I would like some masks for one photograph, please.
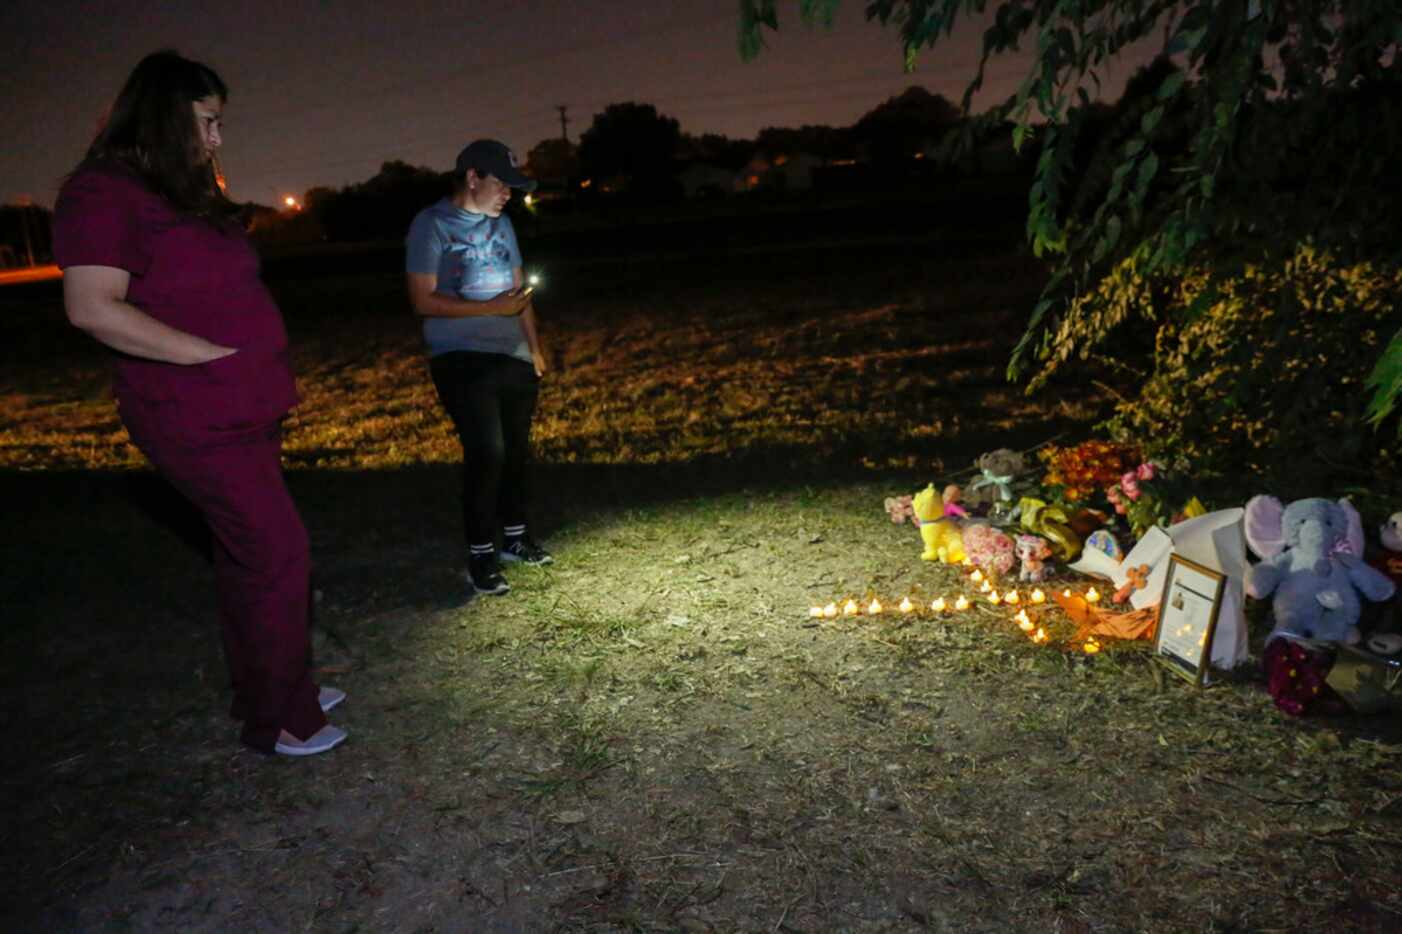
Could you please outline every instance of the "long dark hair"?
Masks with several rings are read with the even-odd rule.
[[[211,68],[183,57],[173,51],[165,50],[149,54],[136,66],[117,97],[85,157],[84,164],[116,163],[139,177],[150,188],[182,212],[215,222],[232,221],[239,209],[222,191],[215,161],[204,156],[192,103],[212,96],[224,101],[228,95],[227,86]]]

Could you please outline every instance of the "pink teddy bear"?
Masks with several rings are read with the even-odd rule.
[[[1021,534],[1016,538],[1016,553],[1021,562],[1019,580],[1037,582],[1044,580],[1049,572],[1046,561],[1052,554],[1051,548],[1046,541],[1035,535]]]

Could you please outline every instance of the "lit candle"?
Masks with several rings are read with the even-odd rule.
[[[1002,602],[1002,598],[998,592],[995,590],[988,594],[987,600],[994,605],[998,605]]]
[[[965,567],[970,567],[974,565],[972,559],[966,556],[960,561],[961,565]]]
[[[936,612],[945,612],[947,609],[946,600],[942,596],[935,599],[931,604],[931,609]]]
[[[1015,618],[1018,624],[1019,628],[1025,632],[1031,631],[1034,626],[1027,614],[1025,610],[1020,611]]]
[[[970,574],[970,579],[975,582],[979,582],[984,580],[984,577],[980,569],[975,569],[971,575]]]
[[[848,616],[855,615],[860,612],[859,604],[853,599],[849,598],[849,599],[843,608],[843,613]]]
[[[982,582],[979,588],[981,593],[989,593],[993,591],[992,585],[986,580]]]
[[[1040,604],[1044,603],[1046,598],[1044,593],[1039,589],[1034,589],[1030,596],[1033,604]]]
[[[1093,640],[1088,640],[1084,645],[1083,649],[1085,653],[1089,655],[1098,653],[1101,649],[1100,645]]]
[[[882,613],[883,608],[878,599],[873,598],[866,611],[870,615],[876,615]]]
[[[1068,588],[1063,591],[1063,597],[1068,598],[1072,596],[1072,591]]]
[[[961,595],[957,599],[954,606],[955,610],[965,610],[969,608],[969,602],[965,596]]]
[[[1039,644],[1044,643],[1048,640],[1048,636],[1040,626],[1032,637],[1033,641]]]
[[[911,612],[916,608],[908,597],[904,597],[899,607],[900,613],[907,614]]]
[[[1019,593],[1015,590],[1009,590],[1004,596],[1004,602],[1014,605],[1019,603],[1020,597]]]
[[[809,613],[810,617],[815,618],[821,618],[824,613],[824,609],[819,606],[814,606],[810,608]]]
[[[830,618],[836,617],[838,613],[838,609],[835,603],[831,602],[823,608],[823,617]]]
[[[1088,603],[1096,603],[1100,599],[1100,595],[1094,587],[1092,587],[1086,592],[1085,597]]]

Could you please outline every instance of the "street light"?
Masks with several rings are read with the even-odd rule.
[[[297,199],[294,196],[288,195],[283,198],[286,207],[290,210],[295,211],[301,211],[301,206]]]

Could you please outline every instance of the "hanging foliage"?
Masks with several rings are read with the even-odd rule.
[[[1128,262],[1138,283],[1209,267],[1235,279],[1248,264],[1307,240],[1345,262],[1366,258],[1385,266],[1398,262],[1402,205],[1391,178],[1402,155],[1402,6],[1394,0],[1078,0],[869,0],[865,16],[898,29],[907,70],[921,53],[948,39],[956,26],[983,28],[981,57],[962,98],[966,114],[995,57],[1029,47],[1037,52],[1016,93],[993,109],[996,117],[1011,119],[1017,148],[1037,140],[1041,148],[1028,202],[1027,235],[1034,253],[1051,260],[1051,275],[1009,364],[1009,378],[1020,378],[1067,357],[1057,338],[1093,342],[1102,334],[1067,327],[1067,313],[1113,318],[1116,308],[1095,310],[1079,297],[1096,294],[1102,279]],[[1146,45],[1167,60],[1137,97],[1097,158],[1105,170],[1094,180],[1072,170],[1107,67],[1133,46],[1139,55]],[[1372,420],[1387,418],[1402,390],[1402,331],[1398,331],[1373,372]],[[761,52],[765,30],[780,28],[775,0],[740,0],[740,49],[747,58]],[[829,24],[840,0],[799,0],[799,13],[806,22]],[[1123,297],[1110,294],[1107,301],[1125,311]]]

